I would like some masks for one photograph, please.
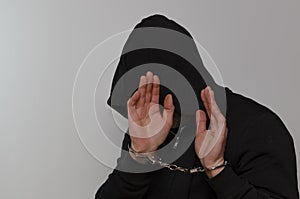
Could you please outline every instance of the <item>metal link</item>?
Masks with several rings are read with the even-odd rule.
[[[171,164],[163,162],[161,158],[154,154],[144,154],[135,152],[129,145],[128,147],[130,152],[134,154],[136,158],[146,158],[150,164],[154,165],[155,164],[161,165],[160,166],[168,169],[174,171],[178,171],[188,173],[204,172],[205,170],[205,169],[201,167],[188,169],[189,168],[184,168],[179,166],[175,164]]]
[[[224,161],[224,163],[220,165],[218,165],[208,168],[201,167],[191,168],[184,168],[179,166],[175,164],[171,164],[163,162],[162,159],[153,153],[147,154],[139,153],[135,151],[129,146],[128,145],[129,152],[133,153],[137,158],[145,158],[149,163],[153,165],[156,164],[160,165],[160,166],[168,169],[174,171],[178,171],[193,174],[193,173],[204,172],[207,170],[214,170],[221,167],[229,165],[228,161]]]
[[[191,173],[204,172],[206,170],[204,168],[200,167],[196,168],[194,168],[189,170],[190,174]]]

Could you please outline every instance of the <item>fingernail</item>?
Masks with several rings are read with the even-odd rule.
[[[172,95],[170,94],[169,93],[170,96],[169,97],[171,101],[172,104],[173,102]]]

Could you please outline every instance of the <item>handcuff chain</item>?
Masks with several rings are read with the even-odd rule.
[[[206,170],[202,167],[190,168],[185,168],[171,163],[171,164],[163,162],[160,157],[158,160],[155,160],[155,156],[151,155],[150,156],[146,156],[146,157],[149,161],[150,163],[154,165],[154,164],[158,164],[162,167],[166,168],[172,171],[178,171],[186,173],[192,173],[203,172]]]
[[[225,160],[223,164],[218,165],[207,168],[199,166],[200,167],[189,168],[185,168],[171,163],[171,164],[163,162],[161,158],[157,156],[153,153],[147,154],[139,153],[134,150],[128,145],[129,152],[131,152],[135,157],[139,159],[140,158],[145,159],[153,165],[156,164],[160,165],[160,166],[168,169],[174,171],[178,171],[188,173],[193,173],[204,172],[207,170],[211,171],[212,170],[229,165],[229,162]]]
[[[157,164],[163,167],[173,171],[178,171],[187,173],[191,173],[205,172],[206,170],[210,171],[222,167],[229,165],[229,162],[225,160],[223,164],[218,165],[207,168],[199,166],[200,167],[189,168],[185,168],[171,163],[171,164],[163,162],[162,159],[163,158],[158,157],[154,152],[148,153],[139,153],[137,152],[128,145],[129,152],[130,152],[134,155],[135,159],[143,159],[142,163],[143,162],[146,162],[143,160],[146,160],[152,164],[152,165]],[[176,135],[176,140],[174,144],[173,149],[176,149],[178,145],[181,133],[186,126],[185,125],[181,127],[178,134],[174,133],[171,129],[170,131],[175,137]]]

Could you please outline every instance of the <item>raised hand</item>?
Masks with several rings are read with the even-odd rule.
[[[131,96],[127,103],[128,116],[129,128],[129,132],[131,139],[131,147],[136,151],[142,153],[153,152],[163,143],[167,136],[173,123],[173,119],[174,107],[171,94],[167,95],[164,100],[164,107],[162,115],[159,108],[160,81],[157,75],[153,75],[149,70],[146,75],[141,76],[138,90]]]
[[[226,120],[215,101],[214,94],[210,87],[207,87],[201,91],[201,97],[210,120],[210,124],[209,129],[206,129],[206,116],[204,111],[200,110],[196,111],[196,122],[197,126],[195,142],[195,149],[198,156],[201,162],[204,167],[210,167],[218,165],[223,164],[224,160],[224,154],[226,142],[227,134],[228,131],[226,125]],[[209,178],[213,177],[222,171],[223,167],[212,171],[206,171]]]

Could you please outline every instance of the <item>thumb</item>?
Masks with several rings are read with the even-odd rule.
[[[164,108],[168,110],[173,108],[173,101],[172,96],[173,95],[169,94],[165,97],[164,102]]]
[[[166,120],[169,124],[173,124],[172,123],[174,108],[172,96],[173,95],[169,94],[165,97],[164,101],[164,105],[163,116],[164,120]]]
[[[196,113],[196,126],[197,126],[195,142],[195,149],[197,154],[199,158],[203,158],[203,151],[201,151],[202,149],[202,145],[205,144],[204,141],[207,134],[206,125],[206,117],[205,112],[201,110],[197,110]]]
[[[206,117],[205,112],[201,110],[197,110],[196,113],[196,122],[197,130],[197,134],[205,131],[206,129],[206,121],[207,121]]]

